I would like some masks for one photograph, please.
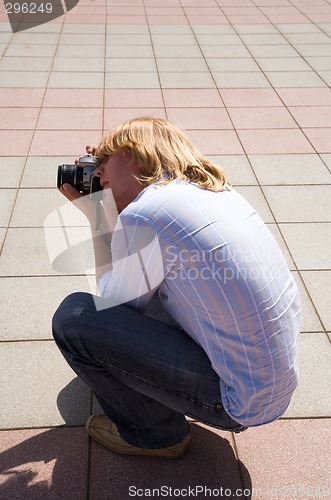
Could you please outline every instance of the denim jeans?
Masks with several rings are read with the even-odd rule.
[[[189,433],[189,425],[184,415],[189,415],[209,425],[226,430],[238,432],[246,429],[230,418],[225,411],[220,400],[220,380],[203,349],[183,330],[176,323],[170,324],[162,311],[153,313],[158,319],[124,305],[100,310],[95,304],[104,299],[85,293],[74,293],[66,298],[59,307],[53,318],[53,335],[56,343],[68,363],[76,373],[92,390],[105,413],[117,426],[120,434],[124,440],[133,445],[144,448],[160,448],[170,446],[179,442]]]

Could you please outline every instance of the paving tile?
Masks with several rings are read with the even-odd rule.
[[[273,25],[265,23],[261,24],[244,24],[234,25],[235,29],[238,33],[256,34],[258,33],[262,34],[273,33],[278,33],[278,31]]]
[[[191,34],[195,27],[193,26],[189,26],[188,24],[180,25],[174,25],[168,24],[156,25],[154,24],[149,26],[150,32],[152,34],[169,34]]]
[[[2,315],[2,319],[0,329],[0,341],[39,340],[52,339],[51,323],[54,312],[65,297],[71,293],[78,291],[84,291],[92,293],[88,281],[86,277],[69,276],[51,277],[23,277],[2,278],[0,282],[0,287],[2,298],[2,304],[6,314]],[[28,321],[13,322],[14,317],[29,318]]]
[[[4,242],[7,230],[5,229],[7,228],[1,228],[0,226],[0,252],[1,252]]]
[[[259,72],[233,72],[225,73],[213,72],[213,76],[215,80],[216,84],[218,88],[240,88],[244,89],[249,88],[267,88],[271,86],[263,73]]]
[[[108,72],[154,72],[157,70],[154,58],[125,58],[111,57],[106,59],[106,64],[105,71]]]
[[[303,281],[300,275],[297,271],[291,271],[298,286],[300,296],[301,308],[301,325],[300,330],[302,333],[305,332],[311,333],[316,332],[323,332],[323,327],[316,311],[315,307]],[[289,253],[287,250],[287,256]]]
[[[331,355],[330,343],[325,333],[305,333],[300,335],[299,348],[299,384],[294,394],[291,402],[286,412],[285,417],[289,418],[308,417],[326,417],[330,416],[331,406],[331,399],[329,396],[331,387],[330,380],[331,371],[330,367]]]
[[[207,59],[210,58],[246,58],[244,57],[250,58],[252,57],[250,53],[247,48],[243,45],[233,45],[229,46],[223,45],[216,46],[210,45],[200,45],[201,51]]]
[[[331,106],[331,89],[327,88],[280,88],[276,88],[277,92],[287,107],[294,106]]]
[[[268,201],[273,211],[278,222],[330,222],[330,216],[331,212],[330,208],[331,198],[330,196],[331,186],[315,186],[264,186],[263,190]]]
[[[280,228],[291,251],[297,265],[300,270],[310,269],[326,269],[331,267],[331,254],[329,246],[329,243],[331,235],[331,224],[327,223],[306,223],[304,224],[280,224]]]
[[[156,72],[140,73],[130,73],[118,72],[116,73],[107,73],[105,77],[105,88],[112,88],[116,89],[127,88],[160,88],[160,85],[157,73]]]
[[[298,57],[298,52],[294,48],[289,45],[251,45],[249,48],[250,53],[256,58],[261,57],[279,58],[280,57]]]
[[[331,71],[318,71],[318,73],[320,77],[326,84],[326,85],[330,86],[331,84]]]
[[[198,24],[191,23],[191,28],[195,34],[232,34],[236,33],[236,30],[229,24],[202,24],[196,23]]]
[[[306,23],[300,24],[299,23],[293,24],[288,23],[282,24],[277,23],[275,26],[280,32],[284,34],[289,33],[319,33],[320,31],[318,27],[314,24],[310,23]]]
[[[122,108],[132,108],[151,107],[155,108],[164,106],[162,96],[161,89],[105,89],[105,107]]]
[[[261,15],[251,15],[247,16],[241,15],[231,15],[231,14],[227,16],[228,21],[233,25],[237,25],[250,23],[254,25],[266,23],[269,23],[269,21],[265,16]]]
[[[313,87],[313,88],[326,86],[325,82],[313,71],[285,71],[265,71],[266,76],[273,86],[278,88],[283,87],[287,88],[292,87]]]
[[[53,210],[58,209],[64,205],[68,205],[70,207],[66,199],[54,186],[53,189],[20,189],[18,193],[10,224],[11,227],[43,227],[46,218]],[[84,215],[79,212],[76,208],[72,206],[72,212],[71,216],[74,220],[74,224],[78,226],[87,226],[87,221]]]
[[[311,145],[300,130],[291,129],[281,130],[282,129],[262,130],[239,130],[238,133],[244,148],[247,154],[270,154],[313,153],[314,151]]]
[[[0,424],[2,429],[8,429],[30,427],[45,427],[65,424],[70,425],[83,425],[89,415],[90,391],[76,376],[64,359],[53,341],[28,341],[24,342],[0,342],[0,348],[2,363],[2,381],[3,393],[2,404],[5,404],[0,414]]]
[[[72,164],[76,158],[72,157],[39,157],[29,156],[26,161],[26,164],[20,188],[52,188],[56,187],[57,181],[57,169],[58,165],[67,164]]]
[[[155,16],[162,14],[169,16],[178,16],[176,15],[182,16],[186,14],[181,6],[172,6],[174,7],[168,6],[162,10],[161,11],[160,6],[146,6],[145,8],[147,16],[148,15],[157,15]]]
[[[158,58],[157,64],[159,72],[182,72],[184,71],[189,73],[192,72],[209,72],[209,69],[205,61],[202,57],[196,57],[194,58],[180,58],[176,59],[170,58]]]
[[[331,106],[320,106],[312,107],[314,106],[305,107],[290,107],[289,110],[294,117],[298,123],[302,128],[319,127],[325,127],[323,128],[331,127]]]
[[[101,137],[101,131],[91,131],[93,130],[80,131],[72,130],[69,136],[66,131],[36,131],[31,146],[30,154],[33,156],[45,156],[70,155],[75,157],[83,152],[86,144],[99,144]],[[25,153],[17,153],[21,155]]]
[[[238,108],[229,108],[229,113],[234,125],[235,129],[275,129],[279,128],[282,129],[297,128],[297,125],[287,110],[281,107],[259,107],[255,108],[251,107],[248,108],[244,107]]]
[[[15,130],[14,132],[10,130],[0,130],[0,156],[12,156],[14,151],[15,156],[24,156],[28,153],[32,138],[33,134],[33,130]]]
[[[132,45],[151,45],[151,37],[147,34],[131,34],[125,33],[127,34],[108,34],[106,39],[107,45],[112,46],[119,45],[117,46]]]
[[[308,63],[317,71],[326,70],[330,70],[331,68],[331,62],[329,57],[306,57],[307,63]]]
[[[228,115],[224,108],[168,108],[167,111],[169,120],[179,124],[186,129],[202,129],[206,130],[211,129],[233,129],[232,125]]]
[[[41,72],[50,71],[52,67],[52,57],[3,57],[0,63],[0,70],[9,71],[13,71],[17,70],[24,71],[39,71]]]
[[[318,33],[311,33],[297,34],[299,33],[286,34],[285,37],[292,45],[301,44],[319,44],[330,43],[330,38],[325,34],[320,32]]]
[[[331,167],[331,154],[324,154],[320,155],[320,156],[329,169],[330,171]]]
[[[300,273],[317,310],[323,324],[328,331],[331,331],[331,326],[330,309],[331,305],[330,300],[331,295],[330,292],[330,284],[331,270],[324,270],[322,271],[304,271]]]
[[[209,131],[201,130],[198,131],[194,130],[190,130],[187,134],[195,145],[204,155],[217,155],[228,154],[232,155],[237,154],[243,154],[243,151],[239,141],[234,131],[226,130],[207,130]]]
[[[171,107],[223,107],[224,105],[220,96],[219,92],[215,89],[163,89],[163,95],[166,106]]]
[[[28,107],[39,107],[42,102],[44,93],[44,89],[20,88],[13,88],[2,88],[0,94],[0,106],[9,107],[19,107],[23,108]]]
[[[102,119],[103,115],[102,108],[84,108],[80,109],[72,108],[59,108],[56,107],[52,108],[42,108],[39,117],[36,128],[38,130],[96,130],[102,128]]]
[[[245,44],[245,45],[249,46],[254,45],[287,45],[286,38],[282,35],[278,33],[264,34],[257,34],[241,34],[241,38]]]
[[[83,59],[97,56],[100,57],[104,57],[105,49],[104,45],[95,46],[95,45],[91,46],[71,45],[62,45],[58,47],[58,48],[56,53],[57,57],[81,58]],[[82,62],[82,68],[84,63],[84,59]]]
[[[261,190],[259,186],[237,186],[236,190],[248,201],[257,212],[264,222],[271,223],[275,222],[274,218],[269,208]]]
[[[281,420],[266,426],[249,429],[243,433],[236,435],[235,439],[241,461],[249,471],[251,484],[253,485],[253,499],[262,498],[288,498],[292,499],[300,497],[307,499],[313,496],[318,496],[325,492],[328,496],[330,489],[330,484],[329,480],[330,470],[328,459],[328,441],[331,430],[331,424],[330,419],[312,420]],[[277,466],[277,474],[274,473]]]
[[[46,45],[57,44],[59,40],[59,33],[39,33],[17,32],[19,33],[14,33],[11,39],[11,44],[17,44],[32,45],[36,44],[41,45]]]
[[[259,72],[260,70],[259,66],[256,63],[253,58],[244,57],[242,58],[209,58],[208,63],[209,68],[211,72],[231,72],[229,73],[238,72],[255,72],[253,71]]]
[[[175,45],[176,46],[185,46],[189,45],[197,46],[197,40],[193,34],[171,34],[167,34],[153,34],[151,36],[154,47],[162,45],[169,46]]]
[[[287,247],[283,237],[276,223],[267,223],[267,226],[270,231],[273,235],[277,242],[280,248],[287,263],[288,267],[291,271],[295,270],[295,264]],[[322,331],[320,330],[320,326],[319,324],[319,329],[316,331]],[[309,331],[315,331],[310,329],[309,329]]]
[[[91,46],[96,45],[102,46],[104,42],[105,38],[103,33],[62,33],[60,37],[58,42],[59,46],[64,45],[87,45]]]
[[[105,33],[106,29],[107,28],[103,25],[99,24],[87,24],[89,23],[83,24],[84,23],[78,24],[71,24],[65,23],[63,26],[61,33],[62,31],[63,35],[65,33],[83,33],[81,34],[90,33]]]
[[[162,89],[163,88],[214,88],[215,84],[210,74],[206,72],[192,72],[188,73],[182,72],[173,73],[171,72],[160,72],[159,75]]]
[[[77,72],[74,74],[70,71],[66,72],[52,72],[50,75],[47,86],[49,88],[81,88],[83,89],[88,88],[97,89],[103,87],[104,79],[104,73],[102,72],[87,73],[82,71],[83,72]]]
[[[79,500],[86,497],[87,487],[88,453],[88,441],[86,431],[80,428],[56,428],[51,429],[34,429],[1,431],[2,476],[0,480],[3,497],[18,500],[22,498],[29,500],[39,498],[70,498],[74,500]]]
[[[277,94],[274,89],[270,88],[263,88],[259,89],[220,89],[221,95],[227,107],[254,107],[283,106],[283,105]]]
[[[6,87],[20,88],[22,85],[23,81],[26,88],[45,88],[48,80],[49,72],[43,71],[1,71],[0,87]]]
[[[56,44],[33,44],[35,45],[27,44],[17,44],[12,43],[8,47],[6,51],[6,56],[11,56],[18,57],[16,56],[31,57],[53,57],[57,48]]]
[[[298,71],[311,71],[311,66],[305,61],[299,57],[282,57],[268,58],[260,57],[255,59],[263,71],[270,72],[274,72],[287,71],[291,72]]]
[[[0,188],[15,188],[19,186],[20,181],[22,174],[25,162],[25,157],[3,157],[0,166]]]
[[[58,227],[50,228],[48,226],[45,233],[44,228],[9,228],[7,234],[2,253],[0,265],[0,275],[5,276],[47,276],[63,274],[78,275],[85,274],[86,270],[91,270],[94,266],[93,248],[89,228],[79,227],[68,227],[64,228]],[[25,259],[22,261],[22,248],[24,248],[25,255]],[[34,258],[38,254],[38,259]]]
[[[0,192],[1,205],[0,220],[0,227],[7,227],[8,224],[11,216],[12,210],[14,205],[17,192],[17,190],[15,189],[1,189]]]
[[[298,43],[295,47],[295,48],[300,55],[304,57],[311,56],[326,56],[326,57],[330,54],[331,46],[331,41],[329,44],[325,44],[321,45],[317,44],[309,45],[304,44],[300,45]]]
[[[224,45],[229,46],[238,45],[242,46],[243,42],[239,35],[235,34],[229,34],[223,33],[219,34],[213,33],[215,34],[197,34],[196,37],[197,40],[200,45],[215,45],[220,46]]]
[[[318,153],[331,153],[331,127],[329,128],[304,128],[303,130],[306,135]]]
[[[80,59],[81,58],[73,59],[66,57],[55,57],[52,69],[55,72],[82,72],[82,68],[85,73],[100,72],[104,71],[104,59],[99,57],[91,58],[86,58],[83,65]]]
[[[314,154],[284,154],[282,155],[250,155],[249,158],[260,184],[265,185],[315,184],[331,184],[331,177],[330,173],[318,155]]]
[[[128,497],[131,491],[132,496],[137,493],[145,498],[152,495],[152,489],[158,489],[161,495],[161,485],[164,485],[163,493],[168,495],[172,487],[172,493],[183,498],[188,495],[188,487],[193,488],[193,494],[199,498],[204,498],[207,492],[219,489],[235,491],[243,487],[238,471],[238,462],[236,458],[231,434],[224,432],[199,424],[192,423],[192,442],[189,452],[182,458],[176,462],[157,459],[152,460],[147,457],[128,457],[117,455],[92,442],[91,469],[91,498],[105,499],[111,497],[123,499]],[[242,474],[247,484],[251,483],[249,472],[242,463]],[[205,491],[194,488],[201,486],[209,489]]]
[[[82,108],[89,107],[93,108],[102,107],[103,103],[103,89],[47,89],[45,93],[43,104],[43,108],[61,108],[65,107],[74,108]]]
[[[128,57],[131,58],[153,58],[154,56],[153,50],[152,46],[148,45],[126,45],[124,46],[120,46],[120,53],[122,58]],[[117,57],[119,53],[118,47],[108,46],[107,44],[106,49],[106,57]]]
[[[146,116],[151,117],[166,118],[166,114],[164,108],[117,108],[111,109],[107,108],[109,109],[105,109],[104,118],[104,128],[109,129],[120,124],[121,123],[132,119]]]
[[[225,171],[230,183],[234,186],[243,185],[256,185],[257,183],[256,177],[255,177],[251,167],[245,155],[227,155],[225,156],[209,156],[209,158],[217,164],[221,166]]]

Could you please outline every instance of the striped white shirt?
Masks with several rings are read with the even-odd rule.
[[[273,421],[285,412],[298,381],[297,348],[300,325],[300,305],[297,287],[277,243],[260,217],[247,201],[234,190],[215,193],[181,181],[173,181],[167,185],[152,185],[145,188],[133,202],[120,214],[112,242],[113,270],[102,275],[99,285],[100,294],[112,300],[112,304],[128,302],[137,309],[143,310],[157,289],[165,309],[205,351],[220,379],[220,393],[223,405],[229,416],[244,426],[254,426]]]

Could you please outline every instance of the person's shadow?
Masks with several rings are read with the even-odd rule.
[[[6,450],[1,454],[0,465],[1,476],[0,483],[0,500],[46,500],[50,499],[91,500],[111,499],[126,500],[135,495],[140,498],[148,498],[152,489],[170,495],[170,489],[177,498],[220,498],[229,496],[234,499],[251,498],[251,478],[244,464],[236,459],[231,443],[233,438],[230,433],[217,434],[215,430],[192,422],[192,444],[188,454],[174,461],[148,457],[131,457],[118,455],[91,441],[83,426],[74,427],[60,426],[48,430],[38,429],[20,431],[20,442],[15,441],[15,431],[2,431],[3,436],[1,448]],[[72,422],[72,415],[77,409],[78,399],[74,397],[75,389],[81,391],[81,381],[75,379],[62,390],[57,401],[59,409],[65,421]]]

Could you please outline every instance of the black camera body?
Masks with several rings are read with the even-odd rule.
[[[99,177],[95,176],[94,173],[99,164],[98,157],[91,155],[88,155],[80,157],[77,164],[63,164],[58,166],[57,185],[59,189],[66,183],[68,183],[76,188],[81,193],[85,195],[88,194],[90,195],[95,192],[102,190]]]

